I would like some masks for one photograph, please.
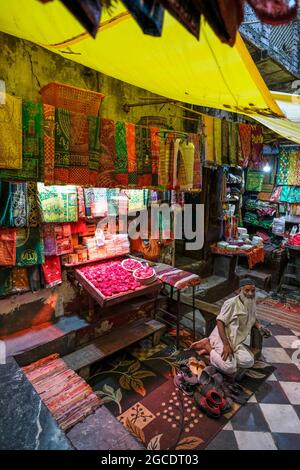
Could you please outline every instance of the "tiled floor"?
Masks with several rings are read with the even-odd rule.
[[[300,333],[277,325],[269,327],[272,332],[272,337],[264,340],[263,357],[277,368],[274,372],[245,406],[241,408],[231,420],[208,446],[207,450],[231,450],[235,449],[246,450],[271,450],[275,449],[286,450],[300,450]]]

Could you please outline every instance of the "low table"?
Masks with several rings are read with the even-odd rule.
[[[239,248],[234,251],[229,251],[223,248],[221,248],[215,245],[211,246],[211,252],[215,255],[238,256],[243,256],[247,257],[249,269],[252,269],[256,264],[264,262],[264,247],[253,247],[252,249],[248,250],[243,250]]]
[[[158,262],[154,267],[158,279],[166,286],[170,287],[170,299],[173,300],[174,294],[177,291],[177,305],[176,314],[175,314],[158,306],[155,310],[155,316],[160,312],[166,314],[170,319],[175,320],[176,334],[176,348],[178,349],[180,345],[180,338],[179,338],[181,314],[181,293],[190,287],[192,290],[192,306],[193,310],[192,321],[193,327],[192,325],[193,338],[195,341],[195,287],[201,283],[200,277],[196,274],[172,267]],[[174,322],[166,320],[164,316],[163,321],[169,325],[174,326]]]

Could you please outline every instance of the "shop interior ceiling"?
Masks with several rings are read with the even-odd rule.
[[[116,4],[110,16],[105,10],[101,17],[100,29],[94,39],[88,34],[62,3],[57,1],[45,3],[35,0],[10,0],[0,9],[0,30],[9,34],[29,40],[63,56],[113,77],[168,98],[186,103],[254,115],[258,114],[266,116],[284,116],[272,97],[239,33],[234,47],[221,43],[206,22],[202,21],[199,41],[171,16],[166,12],[161,38],[144,35],[132,17],[120,3]]]

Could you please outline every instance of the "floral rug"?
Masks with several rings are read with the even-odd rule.
[[[300,330],[300,302],[297,300],[288,299],[290,300],[285,302],[280,299],[276,299],[271,297],[266,298],[257,302],[257,314],[258,318],[262,319],[268,322],[275,323],[289,328],[293,330]]]
[[[234,404],[231,411],[217,420],[211,419],[199,411],[194,404],[193,399],[184,395],[175,389],[173,382],[173,378],[180,364],[186,361],[182,352],[176,350],[172,344],[168,345],[162,342],[153,348],[148,340],[144,340],[136,347],[132,347],[93,368],[89,383],[102,402],[135,437],[149,450],[179,450],[204,449],[212,439],[238,410],[241,405]],[[252,369],[246,373],[241,383],[249,398],[275,369],[263,361],[257,361]],[[170,335],[165,338],[169,344]]]

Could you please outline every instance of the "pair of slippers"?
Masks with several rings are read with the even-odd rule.
[[[231,409],[231,405],[228,400],[225,399],[220,392],[213,388],[207,392],[205,396],[198,391],[194,392],[194,400],[197,407],[208,416],[212,418],[219,418],[222,414],[227,412]]]

